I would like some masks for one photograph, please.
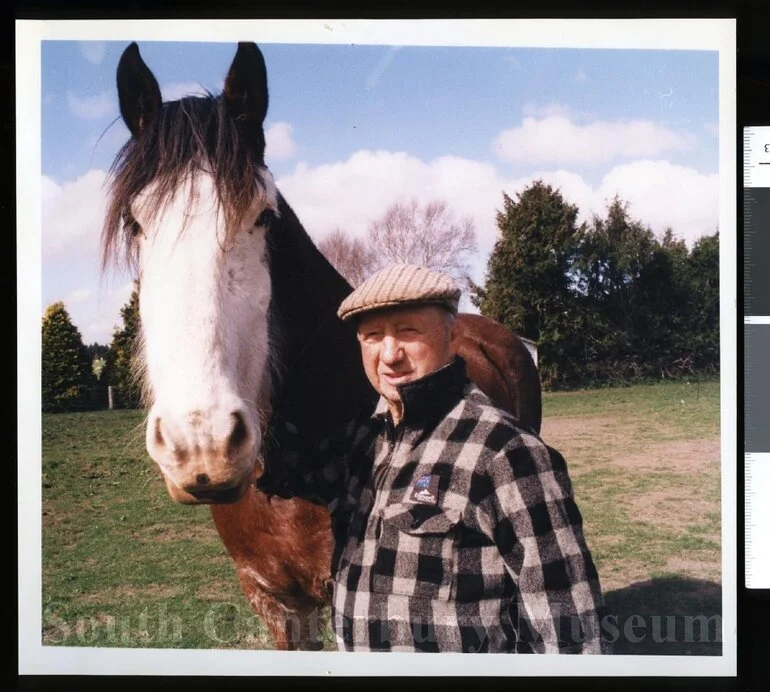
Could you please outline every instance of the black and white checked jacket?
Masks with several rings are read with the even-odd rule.
[[[574,500],[564,458],[502,410],[466,378],[465,362],[459,357],[443,369],[400,388],[404,405],[403,420],[394,428],[384,398],[375,409],[352,420],[340,434],[313,447],[288,423],[277,429],[277,459],[256,483],[261,490],[286,497],[297,496],[326,504],[332,513],[334,590],[332,618],[339,649],[354,651],[608,653],[600,624],[604,606],[598,576],[582,530],[582,518]]]

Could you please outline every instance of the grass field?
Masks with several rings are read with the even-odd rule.
[[[241,594],[233,566],[212,524],[208,508],[174,505],[144,448],[142,413],[130,411],[43,415],[43,643],[47,645],[185,648],[270,648],[268,634]],[[545,395],[542,437],[565,455],[585,525],[585,533],[598,568],[609,611],[618,630],[615,653],[654,654],[717,654],[721,651],[715,627],[721,611],[719,384],[713,381],[698,384],[674,383]],[[326,650],[335,648],[327,631]]]

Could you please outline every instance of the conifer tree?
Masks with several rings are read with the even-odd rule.
[[[42,321],[42,411],[47,412],[56,412],[67,411],[77,407],[85,402],[89,394],[89,388],[93,383],[90,358],[79,331],[72,322],[63,302],[56,302],[48,307]]]
[[[135,363],[140,327],[138,283],[136,283],[128,301],[121,310],[122,326],[114,331],[107,364],[108,380],[117,390],[117,397],[120,405],[127,408],[138,408],[141,404],[141,389],[135,377]]]
[[[564,200],[560,192],[539,180],[513,198],[504,193],[503,210],[498,212],[496,221],[501,234],[490,256],[484,288],[473,284],[471,300],[483,314],[504,324],[516,333],[537,342],[540,373],[544,386],[554,386],[559,378],[558,363],[569,357],[576,344],[574,336],[579,326],[579,319],[571,293],[574,280],[571,273],[583,228],[577,224],[578,209]]]

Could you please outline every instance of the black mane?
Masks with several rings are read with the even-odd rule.
[[[308,435],[326,436],[366,407],[373,407],[377,395],[365,376],[354,326],[337,318],[336,311],[343,300],[353,289],[316,247],[289,205],[279,192],[279,217],[271,226],[267,239],[272,291],[270,322],[272,362],[274,376],[272,407],[274,412],[298,425]],[[346,397],[338,397],[341,390],[347,391]]]

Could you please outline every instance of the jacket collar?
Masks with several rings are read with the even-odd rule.
[[[438,420],[454,407],[463,396],[467,382],[466,365],[462,357],[456,356],[453,361],[438,370],[419,379],[397,387],[403,403],[403,415],[401,423],[409,427],[421,427],[428,423]],[[373,418],[390,419],[388,401],[381,395],[372,416]]]

